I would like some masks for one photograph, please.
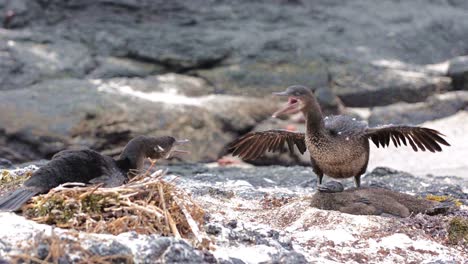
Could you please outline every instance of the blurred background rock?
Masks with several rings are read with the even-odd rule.
[[[348,113],[369,121],[371,125],[390,123],[424,124],[441,130],[454,146],[432,157],[376,151],[369,169],[381,164],[421,174],[437,171],[467,177],[468,161],[461,156],[468,154],[468,144],[464,139],[467,132],[468,76],[468,2],[455,0],[426,1],[370,0],[347,1],[327,0],[222,1],[196,0],[187,1],[111,0],[0,0],[0,14],[3,26],[0,30],[0,157],[18,163],[50,157],[56,152],[75,145],[87,146],[115,156],[130,138],[138,134],[157,135],[169,134],[192,140],[192,154],[188,159],[194,162],[211,162],[223,156],[226,144],[241,134],[257,129],[274,128],[301,129],[300,118],[294,117],[290,120],[271,120],[270,115],[281,103],[270,94],[292,84],[301,84],[316,88],[319,99],[326,114]],[[309,158],[278,154],[267,157],[258,164],[305,164]],[[395,164],[395,156],[404,157]]]

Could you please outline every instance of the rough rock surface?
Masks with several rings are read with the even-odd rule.
[[[88,146],[98,150],[106,149],[110,154],[118,154],[122,146],[135,135],[143,134],[150,135],[171,135],[178,138],[191,138],[192,158],[196,161],[213,161],[220,155],[225,145],[237,135],[251,129],[255,123],[269,116],[274,110],[276,105],[265,99],[246,98],[220,95],[188,97],[183,94],[198,94],[197,90],[204,85],[203,80],[169,75],[143,79],[122,80],[118,78],[105,81],[97,80],[87,81],[75,79],[65,79],[43,82],[25,89],[4,91],[0,99],[0,122],[5,129],[0,138],[7,147],[0,148],[0,152],[6,153],[4,157],[14,162],[22,162],[44,157],[49,158],[56,152],[72,144]],[[131,87],[128,82],[138,83]],[[162,89],[170,92],[163,94]]]
[[[467,90],[468,88],[468,56],[461,56],[455,58],[451,60],[450,61],[448,70],[447,75],[452,78],[452,81],[454,89],[461,90]]]
[[[410,218],[399,218],[376,216],[360,216],[316,209],[310,206],[311,197],[316,185],[316,180],[310,168],[297,166],[293,167],[219,167],[215,165],[186,164],[167,166],[168,174],[164,179],[173,181],[180,187],[192,194],[193,199],[205,209],[207,221],[203,231],[204,236],[211,241],[210,249],[196,249],[191,245],[192,241],[161,237],[154,235],[146,236],[130,232],[115,236],[84,233],[41,225],[11,213],[0,213],[0,220],[3,227],[0,231],[0,255],[4,258],[14,257],[26,252],[31,256],[43,259],[47,256],[51,239],[60,239],[64,248],[63,261],[71,262],[78,257],[103,256],[112,257],[116,261],[134,260],[138,262],[189,263],[331,263],[337,262],[358,263],[371,261],[408,263],[421,262],[462,263],[468,253],[464,245],[447,243],[448,223],[455,217],[468,218],[466,207],[468,200],[466,192],[467,183],[460,178],[447,176],[421,179],[407,173],[385,168],[378,168],[364,177],[363,185],[384,185],[394,190],[423,196],[427,194],[451,196],[466,204],[461,209],[442,216],[417,215]],[[352,181],[344,181],[346,187],[352,186]]]
[[[7,132],[0,137],[2,144],[1,154],[11,160],[22,161],[49,157],[50,153],[78,142],[98,149],[115,148],[115,154],[130,134],[175,131],[164,126],[174,113],[135,99],[131,105],[128,100],[118,96],[109,102],[89,87],[111,86],[120,93],[159,92],[184,105],[180,107],[182,113],[191,113],[194,120],[187,126],[211,135],[215,143],[195,139],[195,148],[201,151],[193,157],[197,160],[212,160],[218,157],[222,145],[232,137],[250,130],[253,122],[265,119],[257,111],[260,104],[247,100],[235,108],[217,113],[219,104],[224,105],[227,99],[220,100],[200,110],[190,105],[201,96],[212,94],[264,97],[291,84],[303,84],[317,88],[318,97],[327,114],[343,112],[343,104],[349,106],[380,106],[399,102],[418,102],[438,93],[462,88],[458,76],[464,76],[463,59],[452,60],[448,71],[440,63],[465,55],[468,24],[465,19],[468,6],[464,1],[406,1],[388,0],[383,3],[367,0],[347,2],[302,0],[298,1],[241,1],[234,3],[227,1],[196,1],[82,0],[67,1],[19,0],[0,0],[0,102],[2,106],[0,128]],[[91,132],[74,133],[69,128],[83,120],[84,113],[89,113]],[[215,144],[213,154],[202,154],[209,144]],[[21,140],[17,140],[18,129],[28,123],[32,123],[21,131]],[[64,103],[52,103],[51,93]],[[173,89],[191,99],[174,96]],[[44,136],[52,142],[43,147]],[[157,111],[158,119],[147,117]],[[102,143],[101,135],[111,138]],[[106,113],[111,109],[105,118],[96,114]],[[151,96],[139,93],[140,99]],[[13,101],[19,105],[16,109],[11,106]],[[51,129],[46,133],[43,128],[49,125]],[[185,130],[181,135],[194,132]],[[190,121],[175,123],[185,125]],[[30,131],[43,130],[38,134]],[[78,89],[85,95],[77,94]]]
[[[340,65],[334,66],[331,70],[332,78],[334,82],[333,90],[345,105],[352,107],[361,107],[380,106],[402,101],[411,103],[423,101],[428,97],[433,94],[447,91],[451,89],[449,77],[439,76],[420,71],[400,69],[355,63],[349,63],[349,65]]]
[[[414,125],[423,123],[427,121],[444,118],[455,114],[460,111],[468,111],[468,91],[456,91],[443,94],[435,95],[430,97],[424,102],[411,104],[407,103],[398,103],[386,106],[376,107],[372,108],[368,121],[370,126],[375,126],[383,124],[412,124]]]

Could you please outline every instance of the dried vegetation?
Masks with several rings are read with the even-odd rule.
[[[97,186],[82,186],[82,184],[70,184],[60,186],[43,195],[36,196],[26,205],[22,209],[24,216],[37,222],[56,226],[62,228],[68,228],[87,232],[117,234],[130,231],[135,231],[140,234],[159,234],[165,236],[170,236],[188,238],[197,238],[200,242],[199,227],[203,225],[204,212],[188,195],[173,184],[162,179],[164,172],[160,170],[151,174],[147,172],[136,176],[127,184],[113,188],[101,188]],[[72,189],[66,187],[71,185],[75,185]]]

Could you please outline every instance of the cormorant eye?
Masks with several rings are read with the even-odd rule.
[[[161,145],[156,145],[158,146],[153,149],[157,152],[161,152],[165,150],[165,149],[160,146]]]

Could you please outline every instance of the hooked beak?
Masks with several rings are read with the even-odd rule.
[[[285,91],[281,92],[273,92],[273,95],[280,96],[289,96],[289,93]]]
[[[179,157],[177,156],[182,155],[183,155],[191,153],[189,151],[176,149],[172,149],[167,156],[167,158]],[[190,143],[190,140],[186,139],[181,139],[183,140],[179,140],[175,141],[174,146],[183,145]]]
[[[175,141],[175,145],[182,145],[190,143],[190,140],[186,139],[181,139],[183,140],[179,140]]]
[[[290,96],[289,98],[288,101],[287,105],[280,109],[274,113],[273,113],[272,117],[275,118],[280,115],[283,114],[292,114],[296,113],[300,111],[299,107],[300,105],[300,100],[296,98],[291,96],[290,95],[290,94],[285,91],[286,92],[279,92],[273,93],[274,95],[281,96]]]

